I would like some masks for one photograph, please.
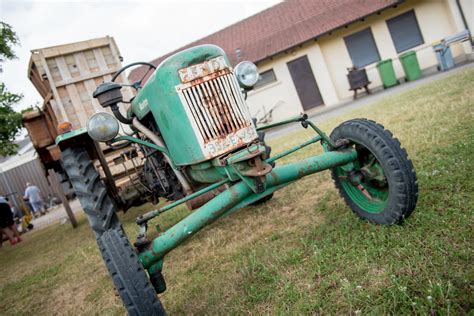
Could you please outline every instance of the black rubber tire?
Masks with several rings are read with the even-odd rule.
[[[411,215],[415,208],[418,198],[418,184],[415,170],[412,162],[408,157],[406,150],[402,148],[398,139],[394,138],[392,133],[381,125],[373,121],[362,118],[363,119],[354,119],[344,122],[334,129],[330,136],[335,142],[339,139],[347,139],[353,142],[361,145],[368,149],[375,157],[383,168],[388,183],[389,191],[387,204],[381,213],[373,213],[367,212],[358,206],[348,195],[342,186],[335,169],[332,170],[332,177],[340,194],[344,199],[347,205],[360,217],[374,223],[388,225],[400,223]]]
[[[112,200],[108,194],[105,186],[101,180],[98,172],[95,168],[86,150],[82,148],[68,148],[62,151],[61,156],[64,168],[73,186],[76,195],[79,199],[84,210],[88,218],[90,224],[97,238],[104,232],[108,230],[121,227],[120,223],[116,214],[116,207]]]
[[[143,268],[135,252],[122,229],[115,229],[104,232],[97,241],[102,255],[111,276],[125,306],[129,315],[166,315],[165,311],[155,291],[148,278],[147,274]]]
[[[100,251],[118,292],[127,310],[130,315],[165,315],[165,312],[148,277],[128,239],[116,214],[117,209],[107,192],[106,188],[93,164],[86,150],[81,148],[69,148],[62,151],[62,162],[65,169],[90,223],[91,227],[95,234]]]

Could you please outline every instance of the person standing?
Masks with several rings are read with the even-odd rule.
[[[20,235],[14,222],[13,215],[11,208],[8,202],[4,196],[0,196],[0,238],[3,238],[2,234],[5,234],[8,238],[12,246],[13,245],[21,241]]]
[[[36,186],[31,184],[32,183],[27,183],[26,185],[27,187],[25,191],[24,198],[28,200],[32,207],[35,214],[35,217],[38,212],[40,212],[43,216],[45,213],[43,205],[43,201],[41,197],[41,193],[40,189]]]

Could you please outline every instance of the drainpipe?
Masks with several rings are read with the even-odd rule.
[[[474,43],[472,38],[472,34],[471,30],[470,30],[465,17],[460,0],[456,0],[456,4],[457,6],[463,22],[465,29],[467,29],[471,35],[470,38],[470,42],[473,47],[474,45]]]

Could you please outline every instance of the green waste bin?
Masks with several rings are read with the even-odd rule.
[[[421,77],[421,70],[417,59],[416,52],[414,51],[409,51],[399,55],[399,57],[400,61],[404,70],[407,82],[408,81],[412,81],[417,79]]]
[[[392,62],[392,59],[388,59],[379,62],[376,67],[377,67],[380,76],[383,83],[384,88],[388,88],[397,85],[399,82],[396,77]]]

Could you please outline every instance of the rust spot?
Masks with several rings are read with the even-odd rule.
[[[230,69],[226,66],[225,68],[217,67],[220,69],[211,73],[203,72],[199,72],[199,78],[190,70],[183,69],[179,70],[181,78],[186,82],[178,87],[183,100],[188,108],[196,124],[203,141],[203,150],[204,156],[208,159],[218,156],[243,146],[251,142],[257,138],[257,134],[250,119],[243,99],[240,93],[240,89]],[[209,68],[218,69],[213,66]]]
[[[298,177],[300,178],[304,177],[307,173],[306,174],[305,169],[304,167],[300,167],[298,170]]]
[[[273,171],[269,173],[269,177],[267,177],[274,180],[273,186],[274,185],[276,185],[281,183],[281,181],[277,173],[272,170]]]
[[[220,76],[225,75],[230,73],[230,68],[225,68],[227,69],[220,70],[216,72],[211,73],[207,72],[203,73],[204,75],[200,77],[190,81],[188,76],[184,75],[183,82],[184,83],[190,86],[193,86],[198,85],[206,81],[208,81],[216,78]]]
[[[236,192],[234,187],[231,187],[228,189],[231,195],[231,199],[233,200],[237,199],[238,195],[239,196],[237,192]]]

